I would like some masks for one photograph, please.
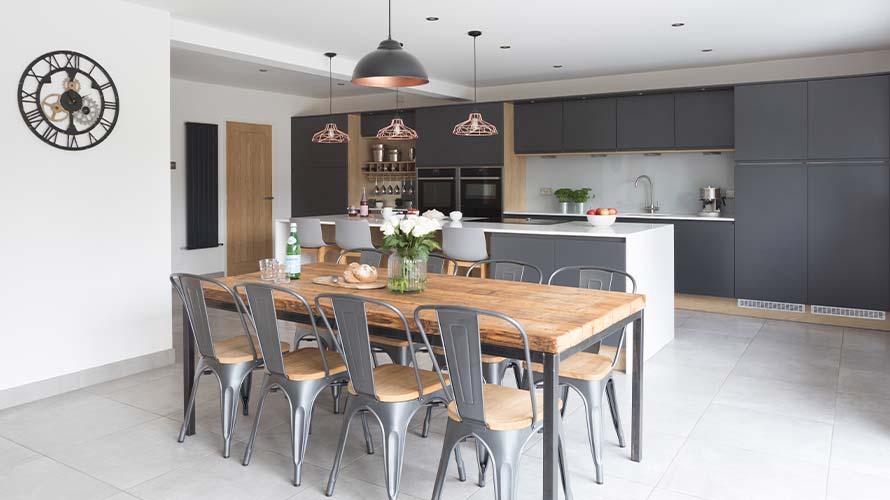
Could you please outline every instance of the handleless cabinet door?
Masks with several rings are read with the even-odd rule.
[[[701,295],[734,297],[734,223],[723,221],[701,221],[677,220],[672,222],[674,226],[675,254],[675,287],[677,292]]]
[[[754,161],[763,160],[804,159],[807,154],[807,82],[790,82],[737,86],[734,91],[735,105],[734,113],[735,121],[735,138],[736,160]]]
[[[348,144],[318,144],[311,141],[313,135],[324,128],[325,124],[332,120],[340,130],[346,132],[348,128],[348,123],[347,115],[342,114],[331,117],[327,116],[296,117],[292,118],[292,159],[295,164],[316,167],[347,167],[348,159]]]
[[[563,139],[562,150],[566,152],[581,152],[612,151],[616,150],[616,124],[617,102],[615,98],[598,98],[563,102]]]
[[[384,111],[378,111],[362,113],[361,118],[361,135],[364,137],[376,137],[378,131],[382,128],[388,126],[396,115],[396,110],[388,110]],[[398,115],[408,127],[415,128],[415,110],[401,110]]]
[[[416,120],[418,136],[417,143],[417,166],[503,166],[503,138],[500,134],[503,129],[503,103],[481,103],[475,106],[469,105],[443,106],[417,109]],[[457,124],[466,120],[474,109],[482,114],[483,119],[494,125],[499,130],[499,135],[484,137],[475,137],[457,136],[453,134],[453,129]]]
[[[738,163],[735,169],[735,285],[736,297],[741,298],[797,303],[806,303],[806,171],[802,162],[782,163]]]
[[[621,97],[617,98],[617,146],[619,150],[641,150],[672,149],[675,145],[674,94],[669,94],[649,95]]]
[[[531,153],[557,153],[562,151],[563,123],[563,102],[543,102],[541,103],[523,103],[514,105],[514,142],[514,149],[516,154]]]
[[[732,148],[734,143],[734,135],[733,92],[728,90],[677,93],[675,97],[676,147],[680,149]]]
[[[807,166],[808,204],[808,299],[811,304],[882,310],[890,310],[890,166],[885,162],[844,162],[832,163],[812,162]]]
[[[890,75],[810,81],[808,85],[808,152],[811,159],[828,159],[887,158],[890,154]]]

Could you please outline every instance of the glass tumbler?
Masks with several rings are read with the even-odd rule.
[[[260,259],[259,264],[262,281],[263,280],[271,281],[275,279],[276,268],[278,263],[276,259]]]

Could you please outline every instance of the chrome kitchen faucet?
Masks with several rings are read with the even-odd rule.
[[[640,180],[645,179],[648,183],[647,204],[641,209],[647,213],[653,214],[658,212],[659,208],[658,204],[654,200],[654,187],[653,182],[648,175],[640,175],[635,179],[634,183],[634,187],[637,188]]]

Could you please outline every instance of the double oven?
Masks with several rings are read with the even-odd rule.
[[[502,184],[500,167],[444,167],[440,168],[417,168],[417,203],[421,212],[435,208],[446,215],[455,210],[461,211],[465,217],[498,218],[502,216]]]

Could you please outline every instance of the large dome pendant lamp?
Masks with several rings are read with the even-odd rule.
[[[429,82],[426,71],[418,59],[404,50],[401,43],[393,39],[391,35],[391,0],[389,0],[388,20],[389,26],[387,39],[381,42],[376,50],[367,54],[359,60],[354,69],[352,83],[363,86],[380,87],[403,87],[423,85]]]
[[[383,140],[413,140],[418,138],[418,135],[416,131],[405,124],[399,114],[398,92],[398,88],[395,89],[396,99],[396,114],[389,125],[379,130],[376,137]]]
[[[350,136],[339,129],[332,119],[332,60],[336,53],[329,52],[324,54],[329,60],[329,122],[325,125],[324,129],[314,134],[312,138],[312,143],[338,144],[350,142]]]
[[[477,98],[476,39],[481,35],[481,31],[474,30],[467,33],[473,38],[474,98],[474,107],[467,120],[456,125],[453,130],[453,134],[457,136],[478,137],[485,137],[499,135],[496,126],[484,120],[476,108]]]

